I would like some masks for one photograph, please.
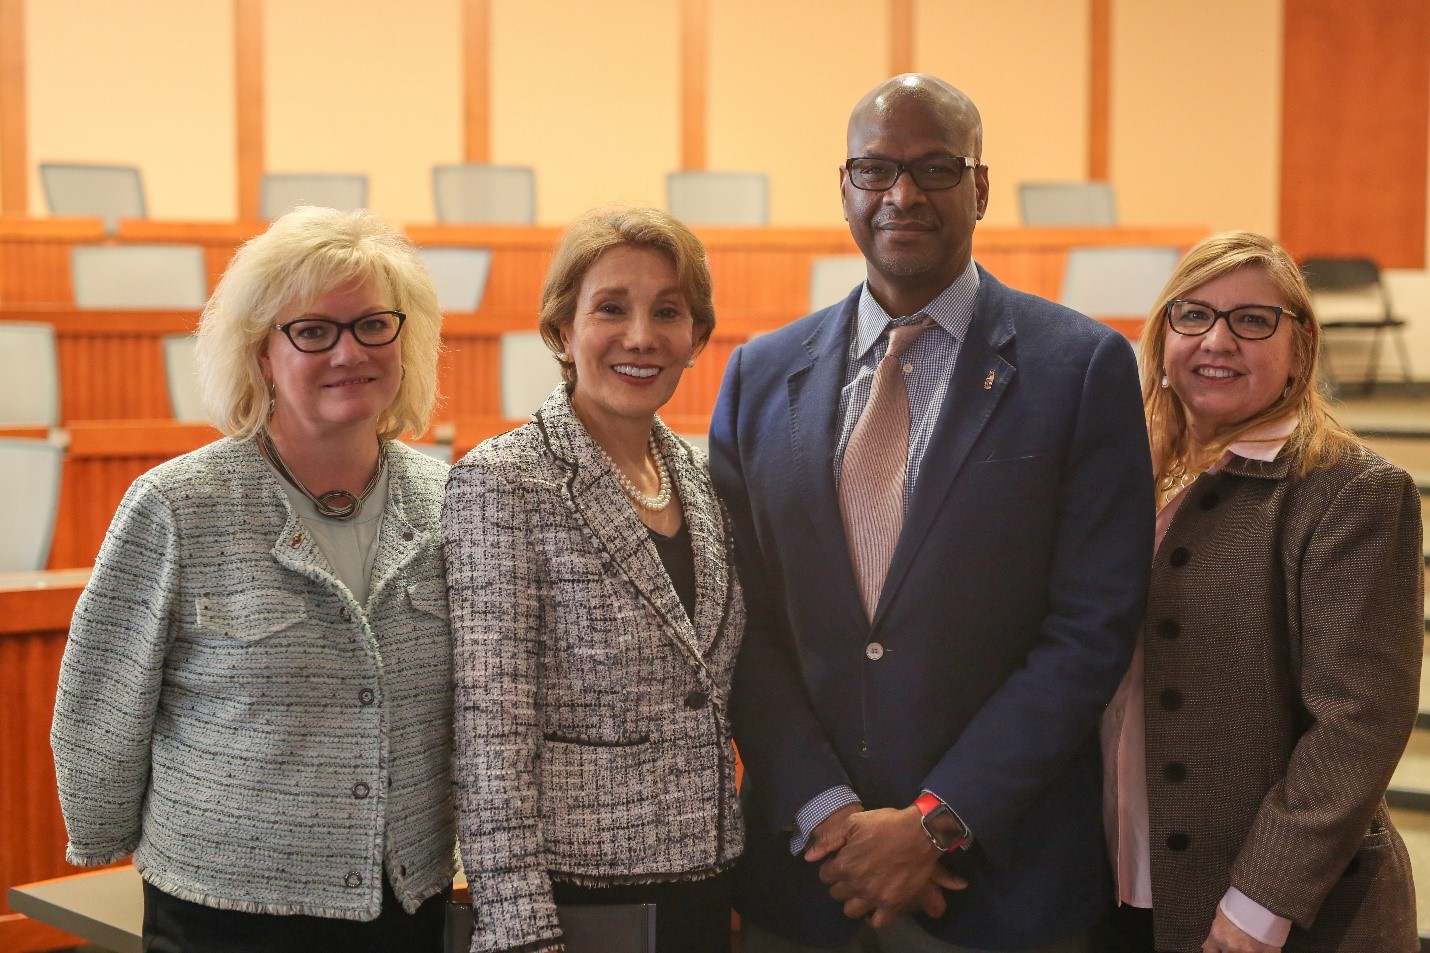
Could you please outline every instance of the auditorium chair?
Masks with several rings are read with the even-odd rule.
[[[50,324],[21,322],[0,322],[0,424],[12,424],[51,427],[58,426],[60,415],[59,374],[55,334]]]
[[[1089,316],[1102,319],[1115,318],[1145,320],[1180,258],[1179,250],[1172,247],[1151,246],[1147,247],[1074,247],[1068,254],[1060,300],[1062,304]]]
[[[427,269],[435,286],[440,308],[444,314],[476,312],[482,301],[489,274],[492,254],[488,249],[458,247],[421,248],[416,253]]]
[[[266,220],[274,220],[293,208],[302,205],[325,207],[347,212],[366,208],[369,179],[362,174],[314,174],[264,173],[261,186],[260,215]]]
[[[186,423],[208,423],[208,418],[202,403],[202,394],[195,355],[197,340],[194,334],[168,334],[162,340],[166,381],[172,416],[174,420]]]
[[[104,220],[106,232],[114,234],[119,220],[128,218],[139,219],[147,217],[142,177],[138,167],[69,163],[40,163],[39,172],[50,215],[59,216],[98,217]]]
[[[63,449],[45,440],[0,437],[0,494],[10,504],[0,509],[0,572],[28,572],[42,570],[48,562],[60,492]]]
[[[862,255],[817,257],[811,262],[809,309],[811,312],[833,305],[845,299],[857,285],[862,284],[867,276],[867,265]]]
[[[671,215],[690,226],[762,227],[769,224],[769,189],[767,176],[761,173],[693,171],[670,172],[666,177],[667,208]]]
[[[1064,226],[1109,227],[1117,224],[1114,192],[1110,184],[1103,182],[1052,182],[1048,183],[1020,183],[1019,188],[1019,203],[1022,225],[1031,227]]]
[[[1388,333],[1393,337],[1404,382],[1413,386],[1414,381],[1405,336],[1406,319],[1395,314],[1387,287],[1377,263],[1371,259],[1321,257],[1304,260],[1302,269],[1315,303],[1321,329],[1324,351],[1331,336],[1345,332],[1370,333],[1369,357],[1362,383],[1366,393],[1373,391],[1377,383],[1383,336]],[[1331,383],[1336,384],[1333,362],[1328,358],[1322,361],[1322,369]]]
[[[561,380],[560,367],[537,331],[503,333],[500,338],[500,366],[501,412],[505,419],[524,419],[536,411]]]
[[[534,171],[531,167],[501,166],[480,164],[434,165],[433,172],[433,190],[437,222],[453,224],[496,224],[531,225],[536,219]]]
[[[71,277],[75,305],[81,309],[197,310],[202,308],[207,298],[207,281],[203,248],[191,245],[159,244],[152,245],[133,244],[114,246],[74,246],[71,251]]]

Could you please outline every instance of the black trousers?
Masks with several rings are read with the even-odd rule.
[[[450,896],[450,888],[424,902],[414,915],[405,912],[384,875],[382,911],[376,920],[366,922],[305,915],[278,915],[222,910],[174,897],[144,882],[143,950],[147,953],[363,953],[443,953],[445,906]]]
[[[1093,949],[1101,953],[1156,953],[1152,910],[1124,904],[1112,903],[1103,918],[1091,931]]]
[[[645,884],[596,888],[587,888],[561,882],[553,882],[554,898],[558,904],[630,903],[656,903],[656,944],[658,953],[730,953],[733,873],[727,872],[708,879],[694,882]]]

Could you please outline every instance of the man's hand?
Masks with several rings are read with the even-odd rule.
[[[818,862],[838,852],[844,845],[847,838],[849,819],[863,810],[862,805],[856,802],[840,808],[819,824],[811,833],[803,857],[808,862]]]
[[[819,878],[830,887],[831,897],[844,903],[845,915],[855,920],[869,915],[871,927],[881,928],[898,916],[919,908],[932,917],[941,916],[946,905],[940,889],[962,890],[967,882],[938,865],[941,854],[932,844],[923,830],[919,811],[913,806],[901,810],[888,808],[855,813],[847,819],[843,843],[833,858],[822,863]]]
[[[1229,919],[1219,906],[1208,937],[1201,946],[1203,953],[1280,953],[1282,947],[1268,945],[1249,935]]]

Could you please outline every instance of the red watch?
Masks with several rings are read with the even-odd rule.
[[[933,793],[925,792],[918,797],[914,803],[920,814],[920,823],[925,833],[935,848],[944,853],[966,848],[971,840],[971,834],[968,828],[953,810]]]

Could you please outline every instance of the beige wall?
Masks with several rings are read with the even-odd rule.
[[[369,176],[369,206],[397,222],[433,220],[429,171],[433,164],[462,160],[461,37],[459,0],[408,0],[400,5],[384,0],[274,0],[264,3],[266,168],[276,172],[358,172]]]
[[[42,161],[72,161],[139,165],[143,174],[150,216],[185,219],[232,219],[236,205],[232,5],[230,0],[31,0],[25,5],[29,142],[32,169]],[[34,215],[45,214],[46,207],[37,176],[32,172],[30,206]]]
[[[538,220],[559,225],[594,205],[616,202],[664,205],[664,175],[679,164],[679,29],[677,0],[604,0],[588,3],[565,0],[492,0],[492,162],[531,165],[536,168]]]
[[[1117,190],[1122,222],[1129,224],[1201,224],[1216,230],[1244,228],[1275,234],[1278,226],[1281,54],[1281,5],[1279,0],[1180,0],[1176,3],[1114,0],[1113,37],[1111,171]]]

